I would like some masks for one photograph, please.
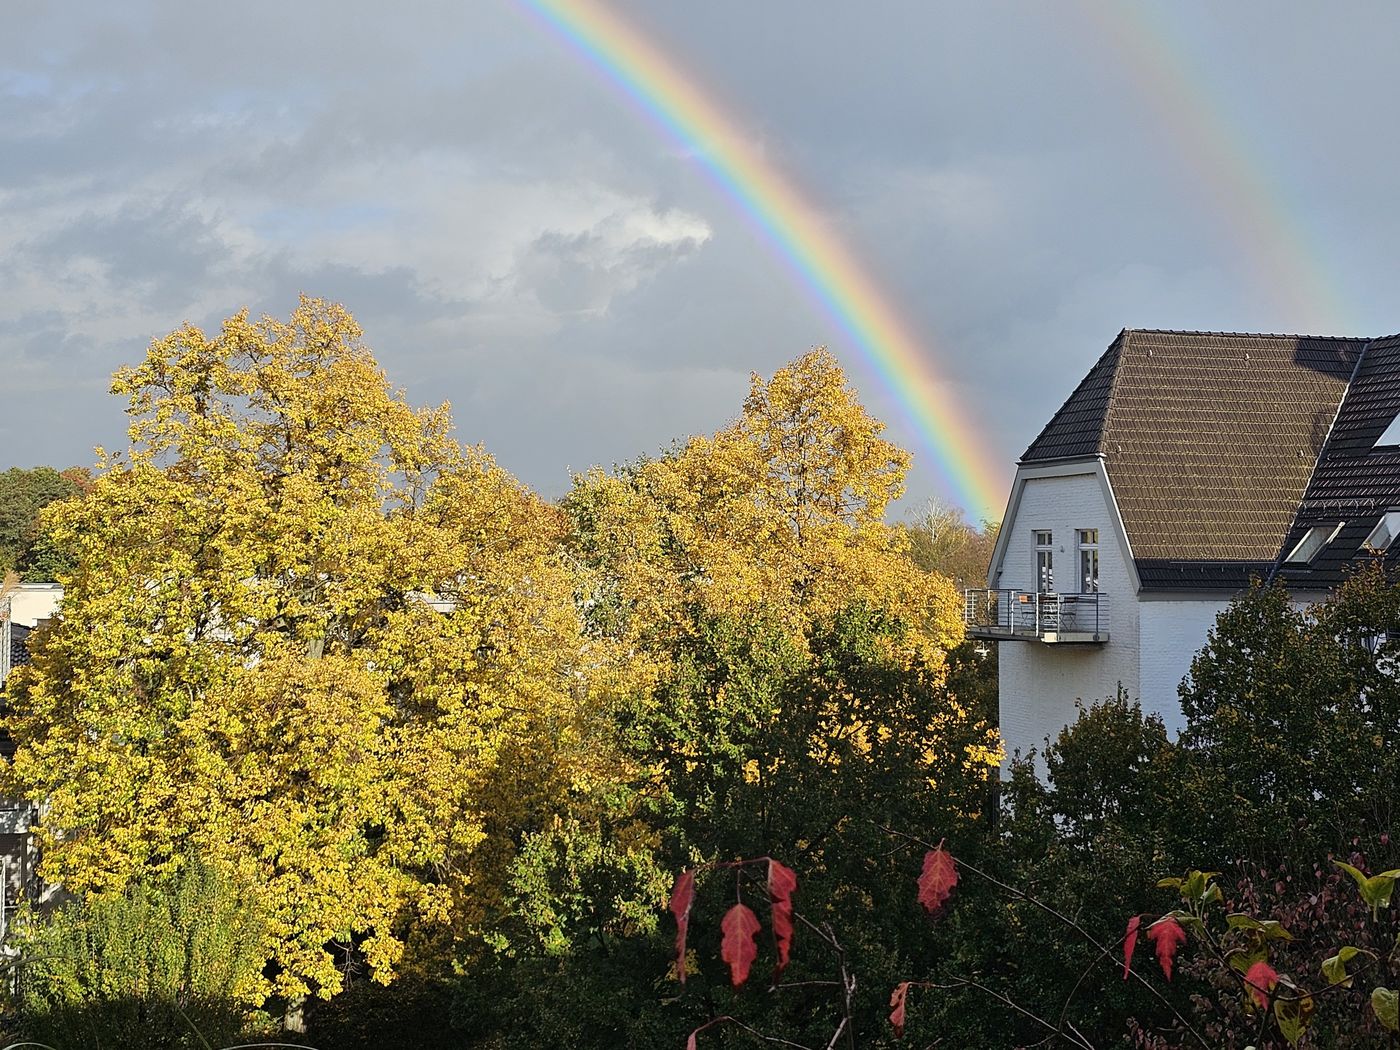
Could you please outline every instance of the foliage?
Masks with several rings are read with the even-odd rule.
[[[39,513],[49,504],[79,495],[91,485],[88,473],[80,468],[72,468],[61,472],[51,467],[39,467],[29,470],[13,467],[0,474],[0,576],[13,569],[28,581],[56,581],[72,569],[71,560],[56,549],[43,532]]]
[[[1204,863],[1227,873],[1221,884],[1233,899],[1246,872],[1287,870],[1302,879],[1318,859],[1360,850],[1378,860],[1377,872],[1394,865],[1386,834],[1393,826],[1394,786],[1400,773],[1395,756],[1383,743],[1400,736],[1400,699],[1394,674],[1397,588],[1377,566],[1366,566],[1327,600],[1303,611],[1279,588],[1255,587],[1222,614],[1183,688],[1184,731],[1174,743],[1159,719],[1146,715],[1125,695],[1089,706],[1039,757],[1040,777],[1028,762],[1011,765],[997,842],[984,859],[987,869],[1093,929],[1122,929],[1122,915],[1155,915],[1161,903],[1152,888],[1158,873]],[[1044,912],[1012,897],[978,913],[978,923],[951,924],[945,936],[952,960],[962,972],[982,971],[993,987],[1039,1013],[1054,1013],[1094,959]],[[1159,1004],[1137,1002],[1095,970],[1083,979],[1074,998],[1084,1032],[1120,1033],[1131,1016],[1149,1031],[1172,1023]],[[1034,1026],[970,990],[921,1007],[943,1032],[956,1027],[969,1042],[987,1041],[999,1030],[1034,1043]],[[1348,929],[1340,918],[1325,934],[1334,947]],[[1173,972],[1204,979],[1190,959]],[[1167,995],[1182,1008],[1189,1004],[1174,989]]]
[[[550,989],[567,989],[574,1016],[540,1006],[555,993],[494,1004],[508,1045],[588,1041],[584,1018],[631,1016],[640,1046],[683,1036],[707,1016],[706,1005],[742,997],[721,962],[722,897],[704,884],[723,877],[711,863],[754,854],[792,853],[804,868],[804,910],[819,923],[882,899],[891,904],[880,924],[846,947],[855,958],[887,971],[928,946],[925,928],[907,926],[888,884],[899,860],[880,857],[882,838],[870,818],[967,828],[985,817],[998,750],[984,713],[951,693],[948,651],[961,640],[958,600],[946,580],[912,564],[907,534],[882,522],[887,506],[900,493],[907,456],[883,439],[829,355],[815,351],[766,380],[756,377],[740,418],[712,436],[696,438],[656,459],[580,477],[565,502],[596,689],[607,694],[623,775],[587,820],[548,833],[556,845],[547,852],[526,845],[513,908],[529,921],[553,964],[530,958],[525,931],[511,938],[508,985],[521,987],[547,969]],[[676,870],[700,865],[694,910],[680,909],[688,924],[686,986],[618,975],[616,960],[670,940],[636,915],[643,900],[654,917]],[[802,950],[800,936],[790,952],[795,991],[768,1007],[795,1031],[824,1024],[800,978],[827,959]],[[589,909],[558,909],[579,884],[608,886]],[[872,1025],[885,1004],[873,985],[861,989],[855,1008]],[[589,874],[588,856],[600,858],[605,872]],[[488,982],[492,973],[477,967],[468,981]],[[776,940],[773,961],[781,969],[782,940]]]
[[[947,578],[958,593],[967,588],[980,588],[986,585],[988,568],[1000,529],[999,523],[984,521],[979,528],[967,523],[962,509],[931,500],[917,519],[897,525],[908,537],[910,558],[921,570]],[[998,666],[999,646],[970,639],[952,649],[947,656],[949,689],[966,707],[995,722],[998,712]]]
[[[901,492],[909,455],[882,438],[883,425],[866,414],[830,354],[815,350],[766,381],[756,376],[740,419],[711,437],[695,437],[671,454],[610,475],[595,471],[579,478],[564,505],[574,522],[577,556],[588,571],[590,624],[600,636],[649,645],[651,659],[659,661],[673,643],[693,633],[693,624],[719,617],[766,624],[800,646],[809,626],[861,601],[904,619],[913,629],[905,640],[931,658],[962,639],[956,596],[944,578],[912,570],[907,534],[883,524],[885,509]]]
[[[308,1004],[305,1042],[314,1047],[337,1050],[461,1050],[469,1044],[458,1010],[454,984],[447,980],[414,973],[401,976],[388,986],[365,980],[354,980],[331,1000],[314,1000]]]
[[[999,522],[984,521],[979,528],[967,522],[961,509],[932,499],[916,519],[903,525],[909,537],[911,557],[921,569],[948,577],[957,589],[986,587],[988,570],[1000,529]]]
[[[939,925],[939,962],[946,971],[974,979],[1041,1016],[1056,1016],[1069,998],[1077,1025],[1086,1032],[1121,1032],[1141,1005],[1086,940],[1066,936],[1065,926],[1040,904],[1075,918],[1088,930],[1122,930],[1122,915],[1150,908],[1159,872],[1179,866],[1173,820],[1178,783],[1177,753],[1160,718],[1146,714],[1124,695],[1089,706],[1040,754],[1013,761],[1001,786],[1001,807],[994,834],[957,842],[957,855],[1003,883],[1024,890],[1025,897],[999,892],[985,880],[962,880],[957,905]],[[964,985],[935,996],[922,993],[909,1025],[913,1039],[953,1032],[967,1045],[1031,1045],[1045,1037],[1033,1022],[998,1003],[977,988]],[[928,972],[910,968],[899,979]]]
[[[1169,914],[1187,933],[1179,975],[1197,986],[1190,1000],[1190,1023],[1211,1046],[1237,1050],[1252,1045],[1264,1050],[1298,1045],[1340,1048],[1379,1046],[1394,1029],[1373,1005],[1379,990],[1382,1001],[1400,971],[1399,923],[1380,892],[1371,895],[1344,870],[1357,867],[1346,861],[1296,868],[1286,864],[1269,870],[1241,862],[1223,883],[1214,873],[1190,872],[1185,878],[1163,880],[1162,885],[1177,892],[1176,910]],[[1150,1050],[1200,1045],[1178,1024],[1134,1025],[1135,1045]],[[1350,859],[1363,866],[1367,859],[1354,853]]]
[[[65,905],[48,918],[32,915],[20,926],[14,943],[21,959],[16,993],[25,1037],[72,1050],[91,1047],[108,1050],[227,1045],[267,1029],[267,1021],[250,1010],[261,1001],[263,921],[246,893],[221,870],[188,857],[169,883],[138,882],[119,893],[100,894]]]
[[[1296,608],[1280,586],[1257,586],[1222,613],[1181,690],[1187,725],[1180,742],[1186,759],[1182,796],[1209,801],[1181,821],[1197,836],[1191,852],[1220,866],[1241,855],[1265,862],[1309,860],[1330,850],[1347,850],[1353,836],[1373,837],[1396,826],[1397,804],[1394,786],[1400,778],[1400,755],[1383,744],[1400,733],[1400,682],[1394,674],[1400,652],[1400,589],[1377,563],[1357,571],[1328,599],[1305,611]]]
[[[1296,1046],[1306,1038],[1313,1045],[1333,1047],[1371,1046],[1400,1031],[1395,992],[1379,981],[1392,981],[1400,962],[1400,927],[1389,910],[1389,895],[1400,869],[1369,876],[1347,862],[1332,862],[1345,879],[1315,868],[1318,887],[1303,899],[1284,880],[1274,883],[1275,907],[1266,909],[1252,877],[1245,873],[1237,884],[1239,898],[1228,900],[1215,872],[1190,871],[1180,878],[1162,879],[1157,886],[1174,891],[1174,907],[1156,918],[1132,915],[1122,938],[1123,982],[1131,980],[1154,997],[1167,1026],[1130,1022],[1134,1045],[1151,1050],[1173,1047],[1278,1048]],[[1088,970],[1068,991],[1058,1011],[1040,1010],[978,978],[947,972],[926,980],[903,980],[893,990],[889,1022],[898,1037],[909,1023],[908,998],[910,987],[941,990],[971,989],[1065,1045],[1093,1050],[1101,1037],[1113,1034],[1077,1022],[1070,1009]],[[959,859],[951,863],[1046,913],[1058,923],[1067,939],[1083,941],[1096,952],[1091,968],[1116,968],[1111,943],[1079,920]],[[1188,962],[1180,969],[1211,994],[1192,994],[1189,1018],[1133,964],[1136,941],[1145,922],[1164,981],[1171,982],[1178,954],[1189,943]],[[941,845],[926,857],[943,853]],[[1271,914],[1286,913],[1288,922]]]
[[[589,737],[573,579],[558,555],[563,519],[475,449],[462,449],[450,437],[447,407],[415,410],[387,385],[348,312],[323,302],[305,299],[287,322],[236,315],[213,338],[189,325],[153,343],[143,364],[118,372],[113,389],[129,399],[131,448],[104,458],[87,498],[54,505],[49,533],[74,564],[60,623],[37,637],[33,665],[15,674],[10,727],[18,746],[5,793],[43,801],[41,875],[78,894],[118,891],[139,877],[169,870],[192,848],[257,887],[269,917],[266,949],[276,992],[334,994],[352,962],[387,981],[412,937],[423,943],[479,930],[503,904],[522,831],[547,825],[577,785],[596,779],[607,754]]]

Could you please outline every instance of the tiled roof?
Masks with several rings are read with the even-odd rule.
[[[1145,590],[1240,589],[1253,574],[1267,574],[1288,535],[1366,340],[1319,337],[1125,329],[1027,451],[1023,464],[1059,458],[1103,456]]]
[[[1098,450],[1121,345],[1127,333],[1125,329],[1113,342],[1023,455],[1022,462],[1040,461],[1093,456]]]
[[[1274,563],[1256,561],[1216,562],[1179,559],[1134,559],[1142,589],[1146,591],[1191,591],[1204,590],[1236,592],[1246,589],[1254,578],[1268,579]]]
[[[1309,566],[1280,566],[1281,575],[1294,589],[1323,589],[1339,584],[1347,567],[1362,559],[1375,557],[1362,546],[1386,511],[1400,508],[1400,446],[1375,444],[1400,411],[1400,335],[1369,343],[1283,546],[1282,556],[1288,555],[1311,527],[1342,525],[1340,532],[1320,551]],[[1385,553],[1386,562],[1400,562],[1400,544]]]
[[[21,624],[10,622],[9,627],[11,635],[11,668],[29,664],[31,660],[28,648],[28,638],[32,629]]]

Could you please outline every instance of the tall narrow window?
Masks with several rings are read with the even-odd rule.
[[[1042,593],[1052,592],[1054,588],[1053,565],[1053,535],[1051,531],[1038,529],[1035,533],[1037,576],[1037,589]]]
[[[1096,593],[1099,588],[1099,562],[1098,529],[1079,529],[1078,534],[1079,560],[1079,588],[1081,593]]]

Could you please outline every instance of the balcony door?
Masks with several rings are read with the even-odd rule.
[[[1099,546],[1097,529],[1079,529],[1078,534],[1078,548],[1079,574],[1078,589],[1081,594],[1097,593],[1099,589]]]
[[[1041,593],[1054,592],[1053,553],[1053,533],[1048,530],[1037,530],[1035,533],[1037,590]]]

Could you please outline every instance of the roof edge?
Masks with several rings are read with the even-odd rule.
[[[1293,339],[1321,342],[1340,342],[1369,344],[1383,337],[1372,337],[1255,332],[1203,330],[1184,330],[1161,328],[1125,328],[1123,331],[1129,334],[1149,334],[1172,335],[1203,336],[1230,338]]]
[[[1369,350],[1376,339],[1370,339],[1361,347],[1342,396],[1339,400],[1326,434],[1319,447],[1309,479],[1289,527],[1285,533],[1265,581],[1272,584],[1277,578],[1289,549],[1288,540],[1299,525],[1307,502],[1307,496],[1329,451],[1338,419],[1352,394],[1353,389]]]
[[[1083,459],[1093,455],[1102,454],[1102,436],[1117,377],[1118,363],[1131,330],[1124,327],[1073,388],[1070,393],[1017,460],[1018,465],[1045,461]],[[1098,432],[1094,444],[1094,452],[1087,456],[1083,455],[1047,457],[1043,460],[1030,458],[1031,452],[1055,427],[1088,386],[1095,374],[1110,358],[1114,360],[1109,378],[1103,413],[1098,422]]]

